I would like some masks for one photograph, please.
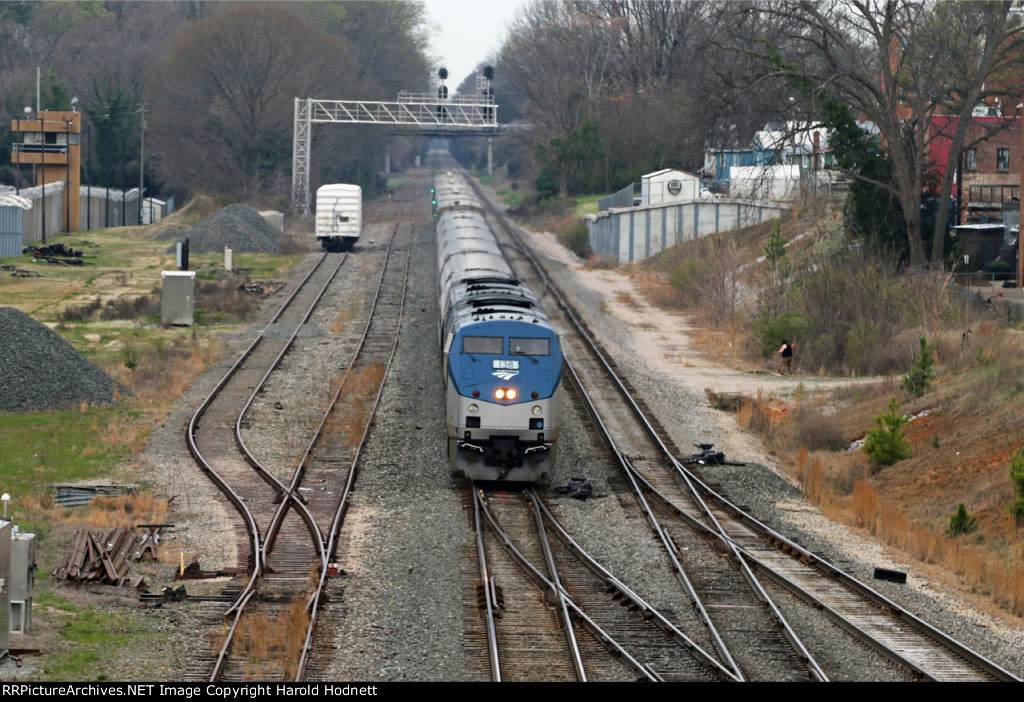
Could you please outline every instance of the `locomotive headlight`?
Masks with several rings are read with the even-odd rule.
[[[470,404],[468,407],[468,411],[473,414],[478,413],[479,409],[478,405],[474,404]]]
[[[510,388],[506,390],[505,396],[506,394],[506,399],[511,400],[515,400],[517,397],[517,392],[514,388]]]
[[[501,400],[505,399],[505,391],[502,387],[495,390],[494,395],[496,399]]]
[[[533,415],[540,415],[542,411],[542,407],[538,405],[534,405],[531,410]]]

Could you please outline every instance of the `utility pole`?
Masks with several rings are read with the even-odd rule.
[[[142,213],[143,209],[142,204],[144,177],[144,134],[146,123],[146,104],[142,103],[140,107],[140,154],[139,165],[138,224],[142,226]]]

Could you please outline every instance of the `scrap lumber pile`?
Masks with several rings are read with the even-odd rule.
[[[135,557],[139,544],[137,536],[132,528],[123,525],[97,537],[92,534],[86,529],[81,529],[77,532],[71,554],[65,565],[54,570],[52,576],[73,582],[103,584],[119,586],[125,582],[129,568],[129,559]]]

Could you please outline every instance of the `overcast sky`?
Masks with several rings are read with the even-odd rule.
[[[449,79],[445,82],[453,91],[478,64],[499,48],[508,25],[519,8],[529,0],[424,0],[432,29],[432,52],[441,59],[449,72]]]

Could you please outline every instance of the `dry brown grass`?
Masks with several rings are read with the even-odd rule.
[[[637,301],[629,292],[623,291],[617,291],[615,295],[617,301],[622,304],[634,309],[639,309],[640,307]]]
[[[1000,607],[1017,616],[1024,616],[1024,542],[1011,514],[1003,509],[995,519],[986,520],[981,531],[971,536],[954,537],[909,515],[906,501],[884,496],[870,481],[862,465],[845,454],[812,454],[804,447],[796,452],[794,463],[795,477],[808,500],[817,506],[829,518],[861,529],[923,563],[936,566],[969,591],[989,598]]]
[[[330,331],[335,334],[339,334],[343,330],[350,315],[350,307],[347,305],[342,307],[340,311],[331,326]]]
[[[99,497],[92,500],[83,513],[80,514],[81,521],[90,526],[108,528],[125,525],[165,523],[171,507],[167,500],[146,492],[137,491],[128,495],[112,497]]]
[[[141,404],[157,421],[161,421],[171,402],[182,395],[194,379],[204,371],[216,358],[218,349],[215,341],[208,337],[201,338],[194,336],[189,339],[183,336],[177,336],[169,347],[138,350],[135,370],[129,369],[122,364],[106,369],[115,379],[129,389]]]
[[[750,430],[761,437],[767,443],[772,429],[772,413],[768,399],[764,395],[762,390],[758,389],[756,398],[745,398],[737,413],[737,421],[739,425]]]
[[[347,442],[348,446],[357,446],[361,441],[375,399],[385,374],[386,367],[384,363],[378,361],[350,374],[339,397],[338,404],[326,423],[325,431],[329,433],[331,440]]]
[[[306,605],[306,597],[295,597],[290,606],[285,624],[285,647],[283,664],[285,680],[295,680],[297,676],[298,665],[306,638],[307,631],[310,623],[310,615]]]
[[[937,533],[909,517],[900,506],[881,496],[870,484],[863,480],[857,484],[853,494],[853,509],[858,525],[887,543],[903,550],[923,562],[938,565],[959,578],[960,582],[973,592],[989,596],[999,605],[1017,616],[1024,616],[1024,567],[1021,563],[1024,547],[1012,518],[1008,513],[999,523],[989,525],[981,539],[971,540],[964,536],[951,537],[943,533]],[[1002,541],[1008,546],[1000,557],[978,546],[982,542]]]
[[[615,269],[617,265],[613,257],[607,256],[602,256],[598,254],[593,254],[585,260],[583,267],[589,270],[599,270],[597,269],[610,270]]]
[[[33,519],[44,519],[54,522],[67,520],[71,515],[76,525],[108,529],[121,526],[133,526],[139,524],[165,523],[170,510],[170,505],[167,499],[139,490],[126,495],[106,497],[97,497],[85,505],[73,508],[65,508],[56,504],[52,490],[46,490],[20,498],[21,507],[24,513],[31,515]]]

